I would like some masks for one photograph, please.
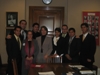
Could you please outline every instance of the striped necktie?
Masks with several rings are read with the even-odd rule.
[[[17,40],[20,50],[21,48],[21,42],[19,37],[18,36]]]
[[[68,54],[70,54],[70,46],[72,41],[72,37],[70,37],[69,42],[68,50]]]

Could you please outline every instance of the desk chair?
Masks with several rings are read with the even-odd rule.
[[[50,55],[52,56],[48,56],[47,61],[47,63],[62,63],[62,57],[58,55]]]
[[[14,72],[14,75],[18,75],[18,71],[17,66],[16,59],[12,59],[12,63]]]

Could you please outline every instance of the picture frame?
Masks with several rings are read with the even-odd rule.
[[[18,20],[18,12],[6,12],[6,27],[13,27],[17,26]]]
[[[82,14],[83,19],[82,17],[83,23],[87,23],[89,26],[89,33],[95,37],[97,47],[98,46],[100,46],[100,34],[99,36],[100,30],[100,11],[83,11]]]

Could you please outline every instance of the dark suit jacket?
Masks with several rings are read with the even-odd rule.
[[[16,58],[14,59],[19,60],[21,57],[21,51],[18,43],[14,35],[13,34],[11,39],[6,39],[6,48],[8,56],[8,60],[10,60]]]
[[[61,36],[57,42],[57,46],[54,45],[54,40],[53,42],[54,36],[52,39],[53,49],[51,53],[52,54],[54,54],[55,50],[59,56],[60,55],[64,53],[63,50],[64,52],[63,47],[63,38]]]
[[[7,49],[8,59],[8,74],[13,75],[13,68],[12,63],[12,59],[16,59],[17,66],[18,70],[18,74],[21,75],[21,65],[22,61],[21,52],[19,45],[14,35],[13,34],[11,39],[6,39],[6,49],[7,47],[6,51]]]
[[[68,39],[69,35],[67,32],[67,35],[65,37],[65,38],[62,37],[62,32],[60,36],[63,38],[63,39]]]
[[[24,39],[24,38],[20,33],[20,38],[22,42]],[[10,35],[14,35],[14,30],[11,30],[10,33]],[[27,30],[25,30],[24,31],[27,35]]]
[[[80,35],[81,41],[81,45],[80,58],[81,61],[86,61],[87,63],[87,59],[91,59],[93,63],[94,61],[94,56],[96,49],[96,44],[95,37],[90,34],[88,34],[82,43],[82,39],[83,35]]]
[[[41,35],[39,32],[36,32],[36,33],[33,31],[32,30],[33,35],[33,39],[35,39]]]
[[[68,54],[68,49],[70,46],[70,54],[69,54],[72,59],[76,59],[74,58],[78,59],[79,58],[80,46],[80,38],[78,38],[74,37],[69,47],[69,41],[68,43],[68,47],[66,51],[66,54]]]
[[[63,40],[63,44],[64,56],[65,56],[66,51],[68,47],[69,38],[69,34],[67,33],[68,34],[64,37],[66,38],[62,37],[62,33],[60,36],[61,36]]]

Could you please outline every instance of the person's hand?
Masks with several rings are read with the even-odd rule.
[[[30,57],[30,60],[34,59],[32,58],[34,57]]]
[[[46,55],[45,54],[44,59],[47,59],[48,57],[48,55]]]
[[[64,55],[66,56],[68,60],[72,60],[72,59],[69,55],[69,54]]]
[[[11,39],[11,35],[7,35],[6,39],[7,37],[7,39]]]
[[[28,57],[26,57],[26,60],[30,60],[30,58]]]
[[[91,59],[87,59],[88,62],[91,62]]]

